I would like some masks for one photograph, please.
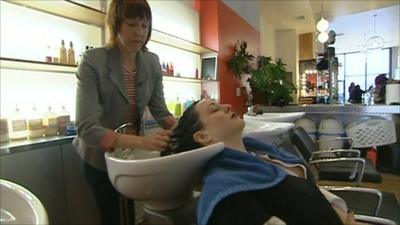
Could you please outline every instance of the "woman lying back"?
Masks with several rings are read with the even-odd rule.
[[[314,225],[330,224],[334,225],[343,224],[357,224],[352,213],[348,213],[346,205],[343,200],[323,189],[318,188],[308,174],[302,159],[290,154],[285,151],[250,138],[242,138],[242,134],[245,123],[237,114],[231,111],[229,105],[220,105],[208,99],[205,99],[195,103],[185,111],[173,133],[169,149],[162,153],[166,155],[186,151],[220,142],[225,143],[225,148],[208,162],[204,178],[204,184],[197,211],[197,224],[202,225],[214,225],[241,224],[246,225],[279,224],[301,224]]]

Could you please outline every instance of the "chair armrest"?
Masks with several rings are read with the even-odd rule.
[[[356,220],[356,221],[361,222],[368,223],[376,225],[396,225],[396,222],[393,221],[388,219],[378,217],[362,215],[354,215]]]
[[[361,155],[361,154],[360,150],[354,149],[331,149],[333,150],[328,150],[316,151],[311,154],[314,155],[312,156],[321,154],[326,153],[355,153],[356,155],[355,157],[359,158]]]
[[[345,140],[349,141],[350,147],[351,150],[353,145],[353,140],[352,138],[344,137],[338,137],[336,138],[330,138],[318,140],[315,141],[315,145],[316,144],[318,148],[320,143],[333,142],[337,142],[338,140],[347,141]]]
[[[357,166],[357,163],[361,163],[361,170],[359,176],[358,174],[356,185],[359,186],[361,185],[362,179],[364,174],[366,161],[364,158],[330,158],[326,159],[310,160],[309,165],[324,163],[344,162],[354,162]],[[351,180],[351,175],[350,178]]]
[[[347,187],[328,186],[321,186],[325,189],[331,192],[340,191],[344,191],[359,192],[363,193],[372,194],[376,195],[378,197],[378,201],[374,214],[376,216],[378,215],[382,202],[383,196],[381,191],[377,189],[373,188],[355,187],[351,187],[345,186]]]

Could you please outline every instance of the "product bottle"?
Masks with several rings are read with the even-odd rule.
[[[53,51],[51,52],[53,52],[52,56],[53,54],[52,63],[59,63],[59,52],[57,48],[58,47],[53,47]]]
[[[28,119],[28,135],[29,139],[43,137],[45,129],[44,131],[44,128],[42,118],[40,114],[38,112],[35,106],[33,106],[31,114]]]
[[[64,40],[61,41],[61,46],[59,50],[59,62],[62,64],[67,64],[67,52],[65,46]]]
[[[52,53],[51,48],[48,44],[46,47],[46,51],[45,62],[50,63],[52,63]]]
[[[175,106],[175,110],[174,115],[177,116],[181,116],[182,110],[182,105],[179,99],[179,98],[178,96],[176,102]]]
[[[55,112],[53,112],[51,107],[49,105],[48,110],[45,114],[43,120],[43,124],[45,128],[45,135],[48,136],[53,136],[57,135],[58,129],[57,116]]]
[[[75,52],[73,48],[73,44],[71,40],[70,42],[70,46],[67,52],[67,63],[71,65],[75,65]]]
[[[195,75],[195,79],[199,79],[199,77],[198,74],[199,76],[198,72],[198,68],[196,66]]]
[[[68,111],[66,111],[65,106],[62,106],[62,110],[58,113],[57,119],[58,127],[58,134],[61,135],[65,135],[66,128],[67,126],[70,122],[70,116]]]
[[[174,76],[174,68],[172,62],[170,64],[170,76]]]
[[[166,65],[166,74],[169,75],[170,75],[170,66],[168,62]]]
[[[11,140],[13,140],[26,139],[28,135],[27,125],[27,121],[26,119],[20,111],[20,110],[17,105],[16,108],[10,120],[9,121],[9,135]]]
[[[4,143],[9,141],[9,135],[8,126],[8,122],[6,118],[1,118],[0,121],[0,143]]]

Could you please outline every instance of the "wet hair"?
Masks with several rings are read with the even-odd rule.
[[[203,146],[194,140],[193,135],[202,128],[202,125],[198,114],[195,110],[195,107],[199,101],[196,101],[189,107],[185,110],[182,116],[179,120],[177,127],[173,130],[173,134],[172,134],[170,143],[168,145],[167,149],[161,153],[161,156],[169,155],[178,153],[192,150]]]
[[[150,39],[152,28],[152,15],[150,7],[147,0],[112,0],[109,5],[107,12],[106,19],[106,24],[109,30],[110,35],[108,43],[108,47],[115,47],[118,42],[118,33],[120,30],[121,26],[125,19],[135,19],[137,18],[146,20],[148,23],[148,34],[142,48],[143,52],[147,50],[146,45]]]

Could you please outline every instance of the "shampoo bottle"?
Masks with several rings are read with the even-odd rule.
[[[70,122],[70,115],[68,111],[66,111],[65,106],[62,106],[62,110],[58,113],[57,119],[58,127],[58,134],[61,135],[65,135],[65,133],[67,126]]]
[[[33,106],[32,111],[28,119],[28,135],[29,139],[38,138],[43,137],[44,133],[44,128],[41,115],[38,112],[35,106]]]
[[[9,135],[11,140],[13,140],[26,139],[28,135],[27,125],[27,121],[26,119],[20,111],[19,107],[17,105],[15,109],[15,110],[9,122]]]
[[[8,120],[5,118],[1,118],[0,121],[0,143],[4,143],[9,141],[9,137]]]
[[[63,64],[67,64],[67,52],[65,46],[64,40],[61,41],[61,46],[59,50],[59,63]]]
[[[70,46],[67,52],[67,63],[71,65],[75,65],[75,52],[74,50],[72,41],[70,41]]]
[[[45,135],[48,136],[53,136],[57,135],[58,129],[57,116],[55,112],[53,112],[51,107],[49,105],[48,110],[45,114],[44,118],[43,119],[43,124],[45,128]]]

